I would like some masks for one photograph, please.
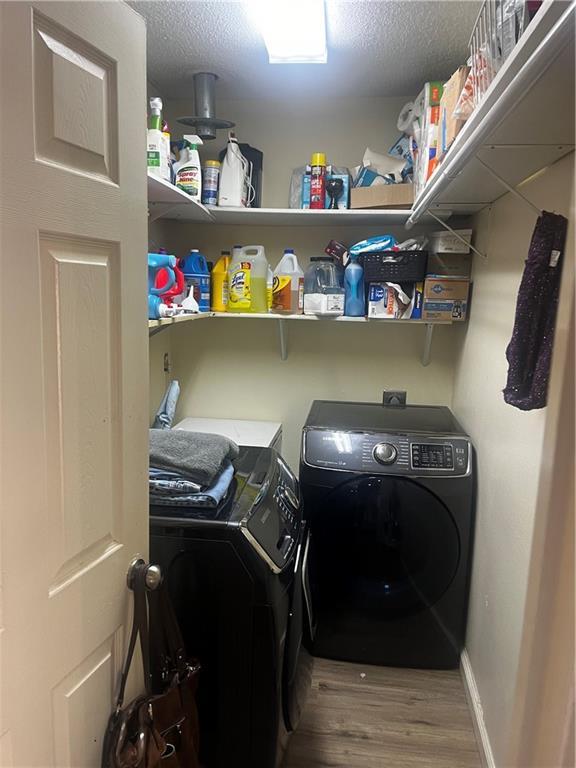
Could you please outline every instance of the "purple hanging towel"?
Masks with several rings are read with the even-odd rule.
[[[568,222],[563,216],[544,211],[538,219],[532,238],[518,295],[513,333],[506,351],[509,368],[506,387],[503,391],[505,402],[522,410],[545,408],[546,403],[563,256]]]

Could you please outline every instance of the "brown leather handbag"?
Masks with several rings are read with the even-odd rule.
[[[153,592],[146,587],[147,566],[139,561],[132,569],[130,584],[134,594],[134,618],[126,658],[123,666],[116,706],[109,720],[104,739],[101,768],[200,768],[198,757],[199,731],[195,696],[200,665],[187,661],[181,634],[167,591],[162,582]],[[123,707],[126,684],[138,637],[142,654],[146,692]]]

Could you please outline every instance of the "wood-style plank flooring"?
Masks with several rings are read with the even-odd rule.
[[[458,671],[432,671],[379,667],[316,659],[312,687],[300,725],[290,741],[283,768],[480,768],[481,764],[462,682]]]

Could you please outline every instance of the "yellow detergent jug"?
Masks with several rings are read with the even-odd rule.
[[[258,245],[254,246],[246,246],[233,254],[228,271],[229,288],[228,303],[228,311],[239,313],[267,313],[268,309],[267,294],[267,284],[268,264],[263,246]]]
[[[221,256],[214,266],[211,275],[212,286],[211,289],[211,310],[215,312],[226,312],[228,308],[228,271],[231,259],[229,251],[222,251]]]

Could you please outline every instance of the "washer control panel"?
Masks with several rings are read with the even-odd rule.
[[[304,430],[302,454],[304,463],[312,467],[378,474],[417,476],[464,476],[470,473],[471,457],[471,447],[467,438],[403,433],[372,433],[309,428]]]

